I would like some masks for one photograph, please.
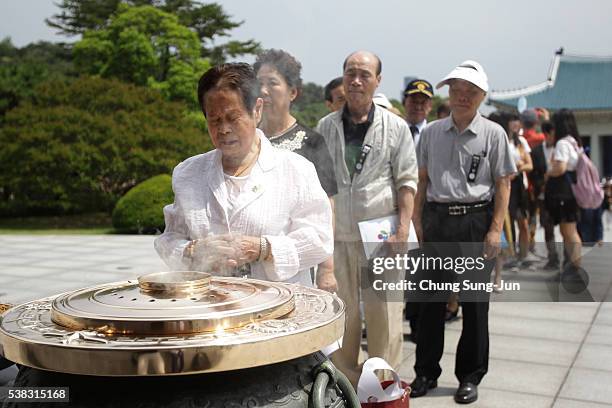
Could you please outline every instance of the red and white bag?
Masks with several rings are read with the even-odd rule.
[[[357,393],[362,408],[409,408],[409,401],[410,388],[407,383],[401,380],[399,376],[385,360],[381,358],[375,357],[369,359],[364,363],[361,375],[358,382]],[[381,382],[375,372],[377,370],[387,370],[391,372],[393,380]]]

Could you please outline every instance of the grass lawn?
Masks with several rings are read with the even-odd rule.
[[[73,215],[63,216],[44,216],[28,217],[0,218],[0,234],[38,234],[45,235],[68,234],[109,234],[114,232],[110,215],[105,213],[96,213],[92,214]]]

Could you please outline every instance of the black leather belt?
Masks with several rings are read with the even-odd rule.
[[[490,201],[479,201],[481,202],[467,203],[448,203],[428,202],[426,203],[437,211],[445,212],[449,215],[456,216],[485,211],[491,206],[492,202]]]

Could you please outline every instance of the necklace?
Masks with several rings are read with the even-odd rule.
[[[283,136],[295,127],[297,126],[297,120],[294,120],[292,124],[282,131],[274,135],[268,137],[269,140],[273,140]]]
[[[249,169],[250,169],[257,159],[259,155],[262,146],[258,146],[258,150],[254,155],[254,156],[246,165],[242,166],[238,166],[238,167],[231,176],[236,177],[238,177],[242,175]]]

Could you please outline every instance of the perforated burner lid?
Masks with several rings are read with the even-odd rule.
[[[203,272],[168,272],[147,275],[133,281],[84,289],[58,296],[52,303],[51,320],[61,326],[76,330],[94,330],[101,333],[112,334],[162,335],[200,333],[236,328],[258,321],[272,319],[286,315],[292,311],[295,305],[293,293],[284,285],[272,282],[242,279],[214,278]]]

